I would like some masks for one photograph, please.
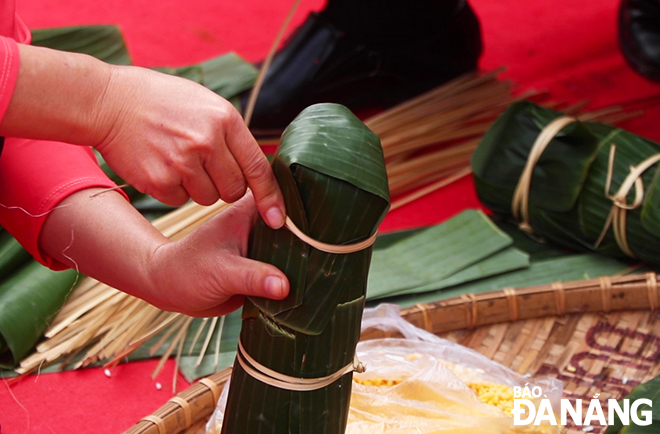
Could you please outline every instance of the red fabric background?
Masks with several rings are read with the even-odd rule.
[[[523,89],[548,90],[555,99],[570,102],[588,99],[592,108],[656,98],[660,97],[660,85],[648,82],[628,69],[618,50],[616,35],[616,11],[619,0],[523,0],[471,0],[484,30],[485,52],[480,65],[486,70],[506,65],[507,71],[501,76],[511,78]],[[241,1],[173,0],[110,0],[103,2],[84,0],[62,0],[55,2],[40,0],[17,0],[19,13],[30,28],[100,23],[117,24],[122,27],[135,63],[142,66],[180,66],[197,62],[233,50],[251,62],[265,55],[292,2],[245,0]],[[163,386],[160,391],[149,377],[157,362],[149,361],[118,366],[108,379],[100,368],[30,377],[10,387],[0,383],[0,422],[2,434],[29,433],[79,433],[116,434],[128,429],[142,417],[153,412],[170,398],[173,363],[169,363],[158,379]],[[393,212],[388,216],[381,229],[391,230],[437,223],[465,208],[479,206],[470,179],[465,179],[446,189]],[[657,107],[648,107],[644,116],[622,125],[629,131],[660,141],[660,126],[656,120],[660,111]],[[321,9],[325,0],[304,0],[294,20],[294,25],[301,22],[309,11]],[[188,386],[180,377],[179,391]]]

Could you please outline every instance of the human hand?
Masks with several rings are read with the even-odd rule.
[[[286,275],[274,266],[246,258],[250,231],[257,213],[253,197],[249,193],[180,241],[163,244],[153,254],[148,266],[147,275],[151,283],[150,290],[141,293],[142,298],[162,309],[181,312],[191,316],[205,317],[220,316],[235,310],[241,306],[245,295],[281,299],[288,295],[289,285]]]
[[[137,67],[109,65],[90,56],[19,44],[20,71],[12,98],[0,125],[0,136],[49,140],[96,147],[118,175],[141,191],[171,205],[181,205],[190,198],[203,205],[210,205],[220,197],[228,203],[241,198],[248,187],[253,191],[259,211],[270,227],[277,228],[283,226],[285,209],[283,198],[267,160],[239,114],[229,102],[208,89],[192,81]]]
[[[109,82],[99,105],[101,109],[97,117],[99,135],[95,147],[118,175],[141,192],[149,194],[167,204],[179,206],[190,198],[203,205],[209,205],[221,198],[226,202],[233,202],[244,196],[247,186],[252,190],[260,213],[269,226],[279,229],[284,223],[285,208],[281,192],[266,158],[238,112],[228,101],[202,86],[188,80],[137,67],[112,67]]]

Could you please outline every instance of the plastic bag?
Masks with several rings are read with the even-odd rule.
[[[556,379],[531,379],[523,377],[472,350],[434,335],[414,326],[400,317],[398,306],[384,304],[374,309],[365,309],[362,324],[363,331],[373,327],[388,332],[402,334],[404,338],[387,338],[360,342],[357,347],[358,359],[368,367],[365,373],[355,374],[346,434],[427,434],[482,433],[488,434],[513,433],[559,433],[562,427],[547,425],[514,426],[512,416],[499,407],[482,402],[473,389],[495,385],[502,389],[516,387],[540,387],[555,409],[561,397],[563,385]],[[226,397],[224,392],[207,426],[207,434],[219,434]],[[370,385],[382,381],[389,381],[390,386]],[[497,402],[498,396],[492,396],[491,401]]]

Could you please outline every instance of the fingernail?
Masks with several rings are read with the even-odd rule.
[[[280,209],[276,207],[271,207],[266,213],[266,219],[269,226],[276,229],[282,227],[284,223],[284,217]]]
[[[266,286],[266,290],[268,294],[272,297],[279,300],[282,296],[283,288],[283,284],[282,280],[278,277],[272,276],[267,277],[265,282]]]

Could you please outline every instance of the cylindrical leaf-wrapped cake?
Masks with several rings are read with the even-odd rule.
[[[290,295],[281,301],[258,298],[247,298],[243,310],[243,319],[238,356],[233,369],[228,400],[224,415],[222,433],[340,434],[344,432],[349,406],[356,345],[358,341],[371,255],[370,243],[389,208],[389,192],[382,149],[378,137],[345,107],[334,104],[318,104],[305,109],[286,129],[272,164],[273,169],[284,194],[287,212],[293,227],[303,233],[299,236],[288,228],[273,230],[259,219],[252,234],[249,257],[273,264],[286,274],[290,282]],[[329,253],[325,248],[337,246],[342,253]]]

